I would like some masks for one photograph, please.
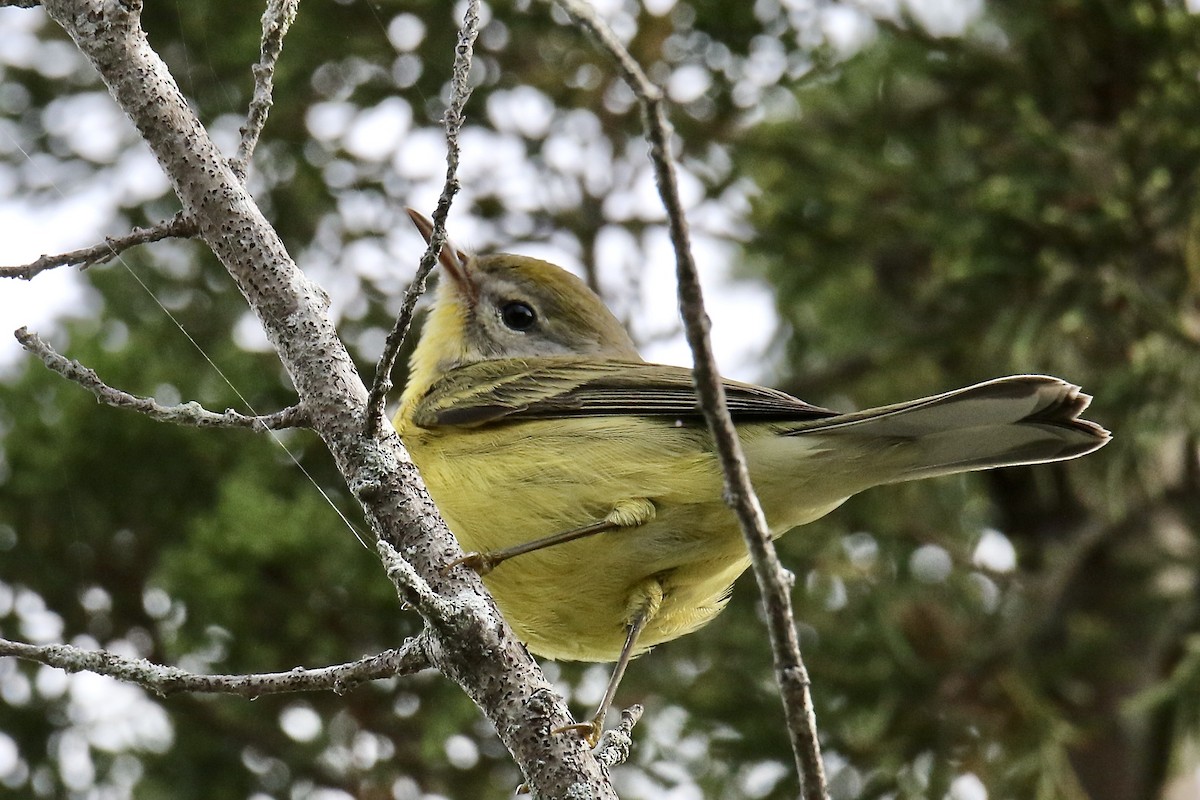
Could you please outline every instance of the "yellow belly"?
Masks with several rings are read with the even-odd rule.
[[[500,565],[484,579],[506,619],[533,652],[549,658],[597,661],[615,661],[624,641],[638,587],[653,578],[663,586],[663,603],[639,639],[639,651],[697,629],[724,607],[730,587],[749,563],[735,516],[722,501],[722,479],[706,430],[672,426],[669,421],[617,417],[535,421],[452,430],[449,435],[412,426],[400,432],[443,516],[465,550],[484,551],[508,547],[603,519],[620,501],[645,497],[656,506],[653,521],[521,555]],[[816,469],[805,498],[798,498],[794,478],[784,486],[769,477],[785,465],[772,463],[775,444],[758,447],[749,442],[751,468],[775,535],[829,512],[845,496]]]

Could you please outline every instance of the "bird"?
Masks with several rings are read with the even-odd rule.
[[[511,254],[472,255],[447,241],[438,256],[443,275],[410,362],[409,376],[393,423],[439,510],[466,554],[445,566],[478,571],[505,619],[531,652],[548,659],[616,663],[598,711],[585,723],[569,726],[595,746],[629,659],[708,624],[727,604],[733,583],[750,563],[738,523],[723,499],[723,474],[695,393],[691,369],[645,362],[620,321],[582,280],[547,261]],[[843,414],[822,408],[770,388],[724,379],[727,402],[771,534],[775,537],[826,515],[852,495],[874,486],[978,470],[1073,459],[1107,444],[1110,432],[1080,416],[1092,399],[1077,386],[1049,375],[1016,375],[894,405]],[[407,212],[427,241],[432,237],[432,222],[411,208]]]

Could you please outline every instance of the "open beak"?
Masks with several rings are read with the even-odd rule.
[[[439,262],[464,297],[473,305],[477,296],[477,290],[470,278],[470,265],[471,257],[464,251],[454,245],[447,239],[443,243],[439,256]],[[412,208],[406,208],[405,210],[428,244],[432,240],[434,225],[431,219]]]

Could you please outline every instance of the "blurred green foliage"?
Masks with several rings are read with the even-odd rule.
[[[937,35],[911,15],[871,23],[848,7],[706,1],[616,5],[613,18],[635,54],[672,93],[683,168],[703,189],[697,215],[741,232],[742,276],[771,282],[788,344],[785,387],[816,404],[860,407],[918,396],[1014,371],[1059,373],[1097,395],[1091,416],[1117,432],[1109,448],[1081,462],[875,489],[780,544],[797,577],[796,603],[835,798],[968,796],[980,784],[991,798],[1154,798],[1195,764],[1200,709],[1196,647],[1200,474],[1196,396],[1200,393],[1200,224],[1194,200],[1200,156],[1200,26],[1181,0],[990,2],[962,31]],[[0,633],[11,638],[73,641],[212,672],[269,671],[344,661],[397,644],[420,628],[339,515],[362,528],[354,505],[316,438],[296,431],[280,436],[176,429],[96,404],[90,395],[26,361],[0,385]],[[112,741],[117,722],[87,727],[84,700],[33,666],[0,661],[0,736],[15,744],[18,766],[0,774],[0,796],[151,798],[505,796],[518,775],[476,710],[450,682],[431,674],[337,696],[143,699],[166,710],[170,736]],[[371,113],[408,114],[396,141],[437,140],[457,21],[448,4],[344,2],[302,7],[276,75],[275,104],[250,178],[253,190],[303,267],[332,290],[340,327],[367,376],[418,251],[398,238],[404,205],[436,195],[442,170],[353,131]],[[458,209],[477,221],[472,247],[554,244],[572,250],[595,285],[612,286],[600,242],[606,231],[628,230],[643,253],[662,219],[631,201],[646,163],[635,110],[596,50],[539,4],[485,7],[468,129],[496,147],[495,163],[466,165]],[[635,663],[618,700],[648,704],[633,762],[617,776],[624,797],[794,798],[795,782],[752,582],[744,579],[720,621]],[[86,273],[94,304],[46,338],[120,388],[161,399],[268,412],[293,398],[275,359],[252,344],[242,302],[212,256],[190,243],[162,243]],[[84,66],[66,75],[47,60],[1,56],[0,125],[17,148],[0,145],[2,176],[30,203],[48,204],[119,176],[119,158],[94,155],[53,119],[100,88]],[[147,4],[144,26],[205,121],[229,144],[251,91],[260,9],[255,3]],[[173,197],[132,195],[115,200],[109,234],[174,213]],[[582,713],[606,675],[601,667],[550,665]],[[848,50],[825,42],[848,13],[870,36]],[[41,48],[64,45],[48,22],[30,34]]]

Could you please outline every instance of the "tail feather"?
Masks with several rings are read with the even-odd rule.
[[[1111,434],[1098,424],[1078,418],[1092,398],[1070,383],[1048,376],[1025,375],[997,379],[936,396],[810,422],[796,427],[789,435],[812,433],[845,435],[916,445],[914,460],[893,480],[903,480],[998,467],[1049,462],[1074,458],[1096,450],[1108,442]]]

